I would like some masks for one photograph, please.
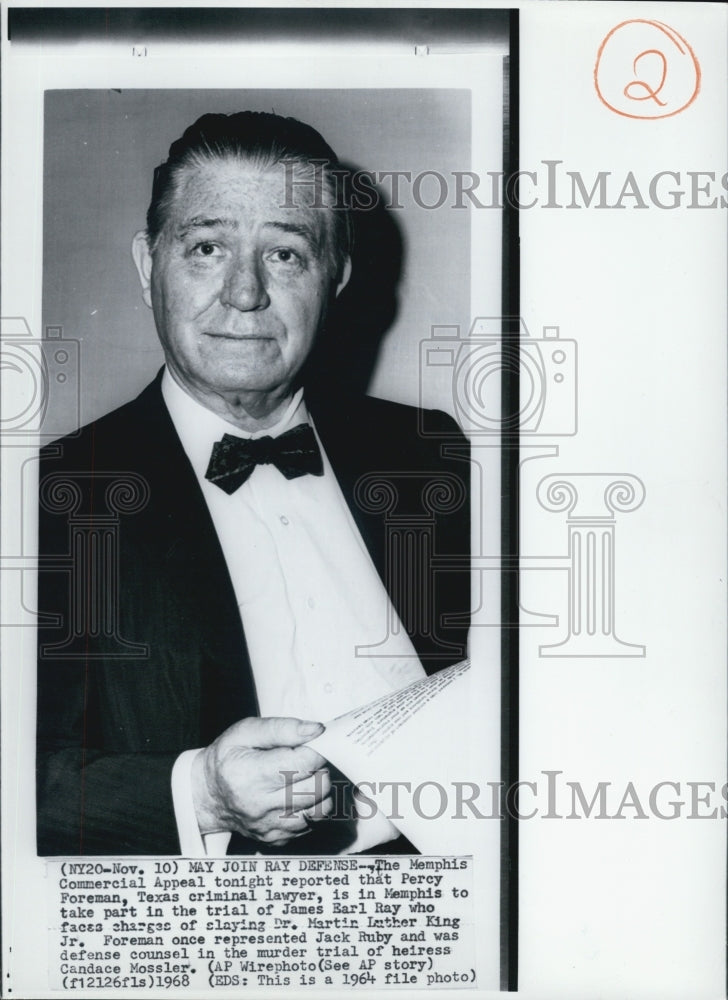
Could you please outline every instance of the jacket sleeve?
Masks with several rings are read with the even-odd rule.
[[[163,403],[158,377],[137,399],[42,451],[40,469],[39,532],[37,755],[37,825],[39,854],[179,854],[171,787],[172,767],[182,751],[207,745],[236,720],[259,712],[234,590],[204,498]]]
[[[136,657],[121,657],[110,626],[126,615],[120,626],[134,633],[134,623],[128,612],[138,590],[140,602],[151,594],[137,572],[124,584],[125,594],[108,583],[108,573],[118,574],[119,547],[115,548],[104,565],[92,547],[112,537],[103,530],[102,490],[89,500],[90,464],[77,460],[75,465],[42,460],[39,520],[38,633],[36,797],[37,809],[37,844],[39,855],[179,853],[170,784],[171,772],[178,750],[163,721],[172,694],[169,673],[152,648],[136,642],[131,648]],[[133,718],[131,697],[139,699],[142,709],[139,718]],[[77,509],[68,511],[66,501],[75,495],[82,497]],[[114,598],[114,607],[104,609],[98,603]],[[82,525],[74,536],[73,525]],[[98,484],[107,483],[99,474]]]
[[[113,753],[78,745],[47,749],[39,747],[37,764],[38,852],[41,856],[64,855],[111,855],[180,854],[170,792],[170,777],[175,755],[148,755]],[[47,745],[45,734],[40,739]]]
[[[49,630],[39,629],[37,725],[37,812],[38,850],[39,855],[136,854],[177,854],[179,849],[171,792],[171,771],[177,755],[175,751],[144,750],[144,737],[121,721],[126,713],[124,678],[145,668],[117,661],[80,657],[64,660],[43,653]],[[59,608],[55,600],[46,604],[48,588],[41,586],[41,606]]]

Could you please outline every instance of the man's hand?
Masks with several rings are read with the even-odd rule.
[[[282,845],[309,831],[311,821],[324,818],[332,810],[331,785],[325,759],[313,749],[302,744],[323,732],[323,724],[290,718],[245,718],[230,727],[195,757],[192,773],[193,797],[199,827],[202,834],[232,830],[272,845]]]

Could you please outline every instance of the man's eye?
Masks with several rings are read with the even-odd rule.
[[[193,253],[198,256],[207,257],[219,256],[219,246],[212,242],[205,241],[197,244],[193,249]]]
[[[301,258],[297,252],[289,248],[277,248],[269,253],[269,258],[273,263],[292,264],[301,265]]]

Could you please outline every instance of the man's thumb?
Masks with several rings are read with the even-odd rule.
[[[267,717],[265,718],[247,718],[241,726],[239,737],[246,745],[260,749],[270,749],[278,747],[296,747],[321,734],[325,728],[323,724],[319,722],[299,720],[295,718]]]

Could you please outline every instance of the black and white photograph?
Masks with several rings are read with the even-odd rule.
[[[236,986],[497,985],[508,972],[509,925],[515,892],[500,815],[503,659],[501,631],[503,296],[513,293],[503,261],[518,255],[496,190],[508,153],[511,16],[504,10],[474,21],[482,51],[427,67],[427,45],[408,66],[386,60],[373,87],[374,57],[352,71],[339,57],[314,75],[304,58],[281,73],[240,68],[240,86],[76,86],[43,88],[41,371],[48,385],[39,410],[40,461],[23,465],[24,490],[37,481],[37,664],[35,706],[35,846],[52,876],[49,984],[63,989]],[[244,941],[281,947],[250,950],[231,972],[230,953]],[[22,351],[30,325],[18,317],[8,332]],[[485,906],[473,901],[476,881],[487,889]],[[404,26],[383,20],[393,38]]]
[[[726,435],[728,13],[714,4],[547,4],[524,0],[508,5],[151,5],[6,5],[2,17],[1,480],[2,996],[24,1000],[63,996],[304,997],[381,994],[497,997],[711,998],[726,995],[726,531],[728,439]]]
[[[237,854],[291,848],[316,855],[380,845],[379,830],[361,839],[335,808],[326,761],[307,746],[322,723],[466,658],[470,603],[469,457],[465,440],[452,418],[363,396],[402,297],[420,301],[406,328],[420,335],[434,303],[443,316],[465,314],[470,275],[468,213],[441,212],[443,233],[422,208],[421,233],[405,233],[370,181],[383,172],[352,165],[346,173],[321,133],[300,118],[261,109],[309,104],[319,121],[355,122],[362,133],[410,126],[401,152],[383,143],[393,177],[421,176],[425,168],[448,180],[469,155],[470,102],[468,92],[244,93],[46,93],[46,179],[45,316],[78,333],[83,367],[78,400],[87,408],[82,386],[137,398],[45,449],[40,470],[40,558],[56,561],[41,577],[39,611],[63,624],[39,631],[38,846],[40,855],[187,854],[201,833],[240,835]],[[192,117],[131,207],[118,187],[136,196],[127,150],[143,165],[164,126],[186,114]],[[416,382],[417,351],[396,342],[382,363],[391,396]],[[165,364],[138,396],[135,366],[147,377],[158,361],[147,325],[152,318]],[[417,124],[436,126],[439,149],[418,150]],[[460,248],[442,269],[431,253],[438,242]],[[118,272],[138,281],[124,309]],[[289,773],[298,810],[286,809],[283,772]],[[94,235],[73,237],[75,254],[60,253],[75,225]],[[242,207],[261,204],[266,209],[245,228]],[[241,259],[252,256],[257,232],[264,234],[247,277]],[[115,267],[107,261],[106,233],[115,235]],[[81,151],[90,173],[72,170]],[[69,574],[69,541],[79,547]],[[352,198],[367,199],[359,210],[346,207]],[[136,208],[152,188],[146,214]],[[67,289],[77,287],[75,313]],[[142,229],[128,235],[135,214]],[[397,287],[406,268],[409,288]],[[76,173],[75,199],[67,180]]]

